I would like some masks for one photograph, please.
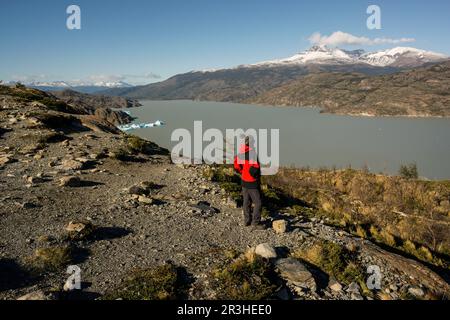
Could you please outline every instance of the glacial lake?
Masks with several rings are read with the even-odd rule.
[[[309,167],[313,168],[326,167],[346,168],[344,167],[361,168],[367,166],[371,172],[378,173],[397,174],[400,164],[417,163],[420,176],[430,179],[450,179],[450,119],[434,118],[370,117],[357,117],[322,114],[316,108],[274,107],[212,102],[183,101],[152,101],[144,100],[141,107],[128,109],[136,119],[133,123],[143,123],[161,120],[165,122],[165,126],[128,131],[170,149],[177,142],[171,142],[172,131],[178,128],[186,128],[193,133],[194,121],[203,121],[203,132],[210,127],[222,130],[225,136],[225,129],[251,128],[260,129],[280,129],[280,164],[284,166]]]

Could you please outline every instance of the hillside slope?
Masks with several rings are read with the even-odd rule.
[[[371,76],[355,73],[327,73],[311,74],[263,93],[258,96],[246,100],[247,103],[284,106],[317,106],[323,108],[323,112],[340,114],[361,115],[374,115],[381,116],[385,115],[418,116],[439,116],[446,117],[450,116],[450,61],[407,71],[387,75]]]
[[[267,299],[419,299],[445,298],[450,290],[448,283],[440,276],[422,263],[386,250],[330,224],[312,207],[300,201],[291,199],[268,186],[264,186],[266,230],[260,231],[250,229],[242,225],[242,211],[231,198],[240,188],[230,170],[207,166],[179,166],[171,164],[167,151],[150,142],[112,130],[114,125],[88,114],[77,113],[63,102],[36,90],[18,88],[0,89],[0,215],[0,299],[155,299]],[[63,286],[67,279],[66,267],[75,264],[81,268],[83,289],[71,291]],[[382,291],[370,291],[366,285],[366,268],[377,264],[382,270]],[[274,221],[284,221],[289,228],[270,227]]]
[[[120,96],[137,99],[164,100],[175,100],[182,99],[207,101],[240,102],[255,96],[280,85],[308,74],[327,71],[330,72],[340,72],[351,71],[369,74],[381,74],[393,72],[399,69],[393,68],[381,68],[363,64],[347,65],[325,65],[314,64],[310,65],[278,66],[273,67],[269,66],[256,67],[246,66],[230,69],[216,70],[218,71],[193,72],[177,75],[165,81],[138,87],[119,89],[112,89],[101,93],[103,94]]]

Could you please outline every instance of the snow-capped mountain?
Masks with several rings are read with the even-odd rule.
[[[123,81],[99,81],[95,82],[89,81],[82,81],[76,80],[74,81],[37,81],[23,82],[23,84],[27,86],[45,91],[59,91],[67,89],[71,89],[79,92],[86,93],[93,93],[115,88],[129,88],[133,86]],[[18,82],[11,81],[4,84],[13,85]]]
[[[323,46],[315,46],[308,50],[297,54],[291,57],[283,59],[267,61],[249,65],[244,65],[239,67],[268,67],[296,65],[318,64],[325,65],[366,64],[379,67],[412,67],[422,65],[429,62],[437,62],[442,60],[449,59],[446,55],[418,49],[406,47],[400,47],[366,54],[364,50],[357,50],[349,51],[337,48],[331,48]]]
[[[409,47],[397,47],[395,48],[376,52],[372,53],[368,53],[361,56],[361,60],[371,65],[383,67],[387,66],[404,67],[416,66],[431,62],[436,62],[450,58],[443,54],[418,49]]]

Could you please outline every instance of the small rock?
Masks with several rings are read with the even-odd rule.
[[[360,287],[356,282],[352,282],[347,288],[346,290],[349,294],[350,293],[360,294]]]
[[[286,232],[287,230],[287,221],[285,220],[275,220],[277,221],[273,221],[272,228],[273,226],[274,231],[278,234],[282,234]]]
[[[14,161],[13,160],[11,157],[7,156],[1,156],[0,159],[0,167],[1,167]]]
[[[154,203],[154,200],[151,198],[144,196],[139,196],[137,200],[138,200],[138,202],[145,204],[150,205]]]
[[[28,177],[27,180],[28,183],[34,185],[32,184],[42,183],[43,181],[43,179],[39,177]]]
[[[84,230],[87,226],[86,224],[79,222],[72,222],[72,221],[65,227],[66,231],[71,232],[76,232],[78,233]]]
[[[424,290],[419,287],[415,286],[413,287],[409,287],[408,289],[408,293],[416,297],[423,297],[425,295]]]
[[[67,160],[63,160],[61,165],[64,170],[72,170],[76,171],[77,170],[82,170],[85,164],[79,161],[70,159],[65,159]]]
[[[52,300],[50,296],[45,293],[41,290],[37,290],[39,291],[35,291],[22,296],[17,299],[18,300],[33,300],[37,301],[37,300],[41,301],[46,300]]]
[[[393,292],[397,292],[398,291],[398,287],[396,285],[392,284],[391,283],[390,288]]]
[[[135,185],[136,186],[130,186],[132,187],[128,188],[128,193],[132,195],[144,195],[149,193],[143,188],[143,187]]]
[[[270,245],[268,243],[264,243],[257,246],[256,245],[255,254],[267,259],[276,258],[277,256],[275,249]]]
[[[332,291],[337,292],[341,292],[343,288],[341,284],[334,278],[330,278],[329,285],[329,287]]]
[[[363,296],[359,293],[351,293],[351,300],[364,300]]]
[[[60,179],[60,186],[67,187],[80,187],[82,184],[82,182],[80,178],[75,176],[68,176]]]

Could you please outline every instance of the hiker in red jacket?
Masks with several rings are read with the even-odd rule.
[[[262,230],[266,228],[261,222],[261,209],[262,205],[260,193],[260,186],[261,170],[256,151],[254,150],[252,141],[250,137],[246,137],[245,142],[239,149],[239,153],[234,160],[234,170],[241,175],[241,179],[243,199],[243,208],[244,212],[245,226],[253,226],[255,229]],[[251,211],[252,204],[255,206]]]

